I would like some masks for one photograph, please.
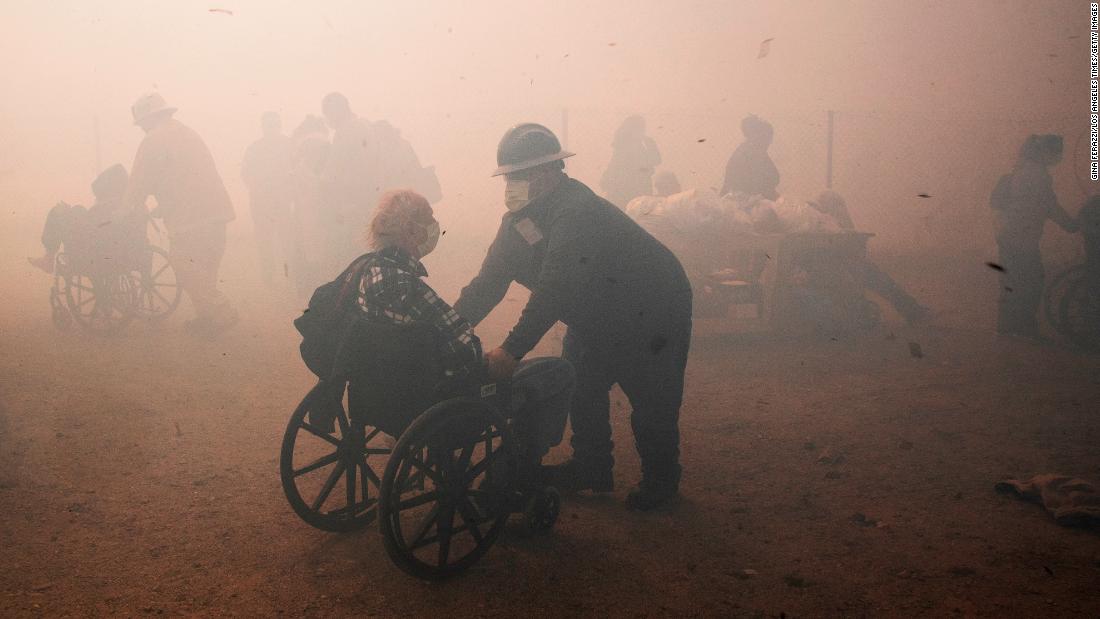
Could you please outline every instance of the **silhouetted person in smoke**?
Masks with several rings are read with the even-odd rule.
[[[170,240],[170,258],[180,287],[189,294],[197,316],[186,324],[188,331],[197,335],[212,336],[230,327],[238,321],[238,314],[218,288],[218,271],[225,251],[227,223],[235,218],[231,201],[208,148],[196,132],[173,118],[176,108],[167,106],[161,94],[153,93],[139,98],[132,107],[133,122],[147,133],[137,151],[123,203],[126,209],[144,210],[147,196],[153,195],[158,205],[151,215],[163,218]]]
[[[331,253],[323,220],[324,200],[322,175],[326,165],[330,147],[328,132],[324,120],[316,116],[307,116],[291,135],[294,150],[292,163],[294,243],[292,272],[299,295],[307,300],[317,286],[326,281],[326,267]]]
[[[334,92],[325,96],[322,102],[322,110],[325,118],[334,133],[324,175],[331,231],[338,264],[346,263],[355,254],[356,240],[354,230],[361,230],[369,218],[379,195],[392,188],[411,187],[418,190],[430,203],[440,199],[438,183],[431,168],[422,168],[410,144],[402,138],[398,130],[385,121],[370,122],[358,116],[352,111],[347,98],[342,93]]]
[[[96,202],[89,208],[60,202],[50,210],[43,228],[42,239],[46,254],[37,258],[27,258],[32,265],[52,274],[56,256],[63,244],[68,254],[84,254],[85,258],[103,257],[117,260],[123,254],[142,246],[145,220],[124,209],[122,201],[128,180],[127,172],[122,165],[116,164],[101,173],[93,182],[91,187]]]
[[[621,125],[614,135],[612,158],[600,181],[600,185],[608,200],[623,210],[629,201],[637,196],[652,195],[652,179],[656,167],[662,160],[655,141],[646,135],[646,127],[644,118],[640,116],[629,116]]]
[[[546,482],[562,490],[607,492],[613,489],[609,389],[619,383],[632,405],[631,423],[642,464],[642,481],[627,498],[628,507],[645,510],[660,506],[677,496],[680,479],[678,419],[691,331],[691,287],[677,258],[619,209],[564,173],[563,159],[569,157],[554,134],[542,125],[527,123],[509,129],[498,146],[496,175],[505,175],[504,203],[508,211],[476,277],[463,290],[454,308],[473,325],[480,323],[503,298],[513,280],[532,291],[517,324],[502,344],[485,355],[491,377],[510,377],[517,364],[559,319],[568,329],[563,342],[563,356],[576,368],[577,388],[571,411],[573,458],[567,463],[546,469]]]
[[[1002,268],[997,333],[1034,338],[1039,338],[1037,315],[1044,285],[1044,271],[1041,258],[1040,243],[1046,221],[1050,219],[1069,232],[1077,232],[1078,224],[1058,203],[1048,168],[1062,161],[1063,141],[1061,135],[1030,135],[1024,142],[1012,172],[1001,177],[991,197],[991,206],[994,212],[1000,264]]]
[[[760,195],[770,200],[776,200],[779,196],[777,189],[780,178],[776,167],[767,152],[773,138],[773,128],[771,124],[754,115],[742,119],[741,126],[745,141],[737,147],[727,163],[724,180],[720,195],[741,192],[751,195]]]
[[[922,305],[899,285],[890,275],[883,271],[866,256],[861,259],[849,262],[849,270],[863,286],[888,301],[908,323],[913,324],[925,319],[929,313],[929,309]],[[855,227],[850,215],[845,201],[836,191],[826,190],[814,200],[809,202],[810,206],[833,219],[841,230],[854,231]]]
[[[264,282],[270,286],[281,271],[279,257],[286,263],[291,261],[294,234],[291,208],[293,196],[292,175],[293,144],[290,138],[282,133],[280,116],[275,112],[265,112],[261,119],[262,137],[247,148],[242,161],[242,177],[249,190],[251,211],[258,254],[260,271]]]
[[[382,168],[381,155],[369,122],[357,116],[351,109],[348,100],[343,94],[335,92],[326,95],[322,101],[322,111],[326,121],[333,130],[332,142],[322,175],[325,193],[323,219],[330,250],[329,268],[337,268],[356,255],[358,233],[366,227],[378,198],[385,189],[380,173]]]

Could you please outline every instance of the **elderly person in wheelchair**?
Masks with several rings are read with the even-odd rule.
[[[509,382],[494,382],[485,371],[480,341],[467,321],[421,279],[428,274],[420,260],[434,249],[441,234],[428,200],[411,190],[396,190],[382,196],[367,234],[371,252],[360,257],[331,285],[344,309],[330,376],[310,365],[322,379],[293,415],[284,440],[281,467],[284,489],[293,509],[308,523],[324,530],[345,531],[362,527],[379,515],[387,550],[399,567],[416,576],[434,578],[463,570],[479,558],[496,539],[510,513],[522,512],[531,531],[550,528],[561,503],[556,491],[539,485],[541,458],[562,439],[575,379],[571,364],[559,358],[535,358],[522,362]],[[386,458],[383,476],[368,463],[372,455]],[[318,308],[324,285],[310,302],[311,312]],[[320,438],[318,449],[310,453],[304,443]],[[305,478],[317,477],[312,488]]]
[[[27,258],[30,264],[48,273],[54,273],[55,259],[63,244],[68,253],[80,255],[87,262],[94,262],[99,258],[142,247],[144,239],[144,220],[122,211],[121,200],[128,181],[128,174],[122,165],[116,164],[102,172],[93,182],[91,187],[96,202],[89,208],[60,202],[52,208],[46,218],[41,239],[46,252],[41,256]]]

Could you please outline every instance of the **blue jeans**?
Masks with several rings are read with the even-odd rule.
[[[512,379],[512,410],[514,414],[518,433],[532,461],[537,462],[553,447],[561,443],[574,391],[576,378],[572,364],[568,361],[557,357],[540,357],[521,361]]]

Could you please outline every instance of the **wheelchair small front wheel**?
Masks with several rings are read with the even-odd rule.
[[[406,573],[419,578],[437,580],[459,573],[474,564],[497,540],[510,514],[510,500],[514,492],[516,466],[509,429],[501,416],[489,406],[472,399],[457,398],[438,403],[413,421],[395,446],[383,478],[379,510],[381,531],[387,552],[395,564]]]
[[[523,525],[525,534],[532,535],[548,531],[552,528],[559,518],[562,502],[561,494],[557,489],[551,486],[546,486],[531,493],[526,502],[523,514]]]
[[[380,430],[348,418],[343,401],[343,384],[335,385],[322,381],[317,384],[302,401],[292,415],[284,435],[280,460],[280,474],[283,490],[291,507],[302,520],[318,529],[334,532],[345,532],[364,528],[376,518],[382,463],[376,460],[389,456],[390,449],[384,445]]]

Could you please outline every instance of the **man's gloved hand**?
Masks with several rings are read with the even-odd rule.
[[[518,360],[508,352],[501,347],[498,347],[485,354],[484,359],[487,366],[487,371],[490,378],[497,381],[506,380],[511,378],[518,364]]]

